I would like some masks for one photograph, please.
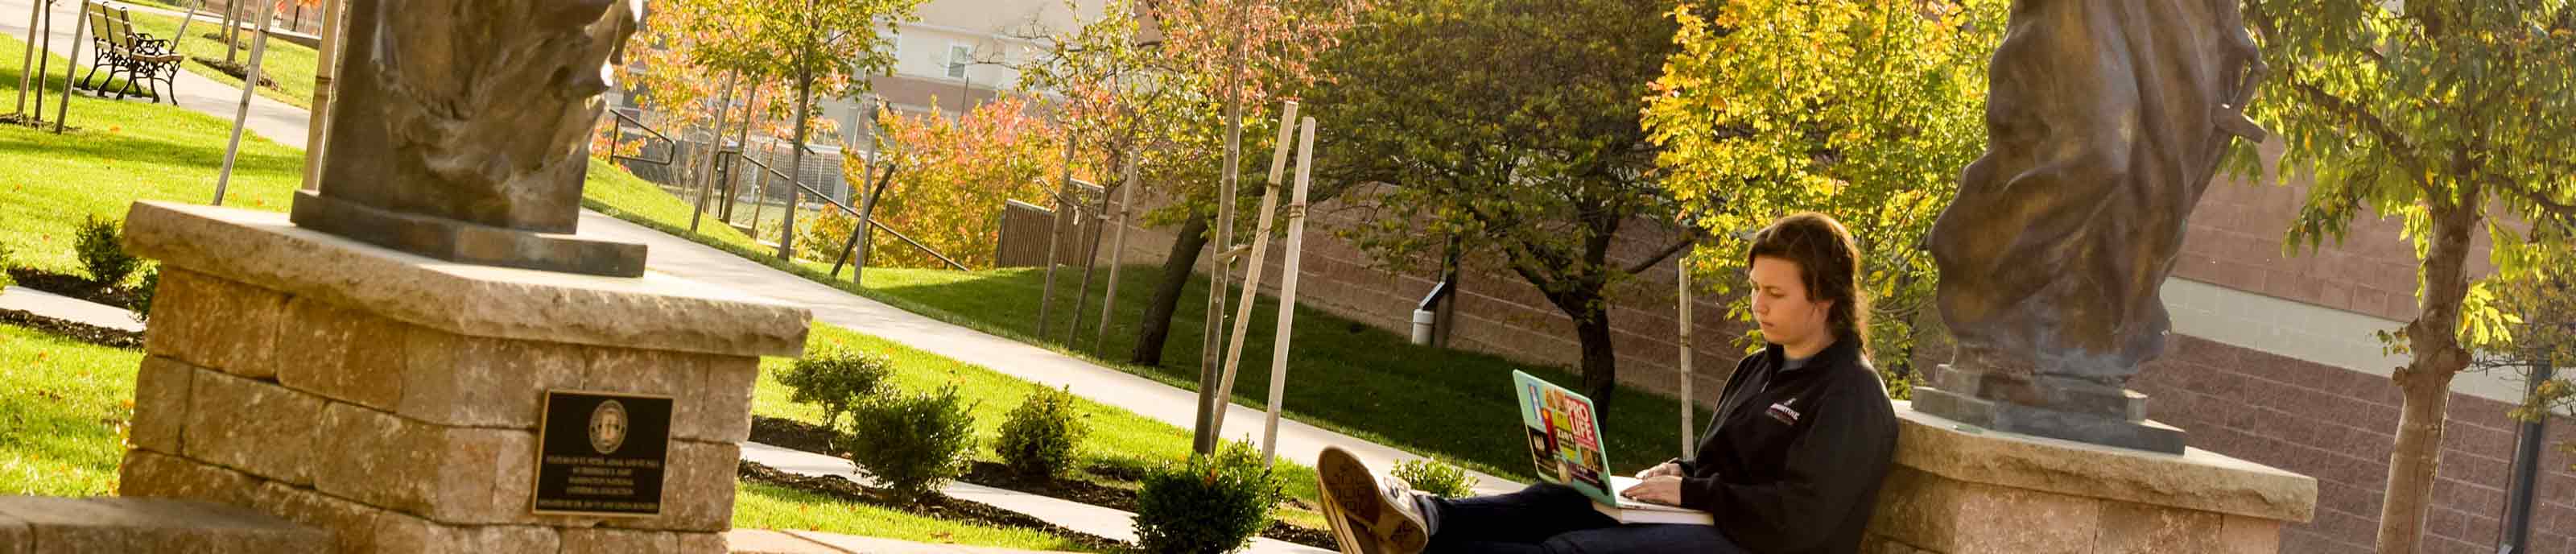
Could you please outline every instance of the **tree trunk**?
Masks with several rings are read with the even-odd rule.
[[[2457,373],[2469,365],[2470,355],[2457,339],[2462,307],[2470,283],[2463,269],[2473,230],[2478,224],[2482,194],[2475,184],[2463,184],[2460,198],[2430,198],[2434,227],[2422,266],[2424,287],[2423,310],[2405,329],[2414,359],[2391,377],[2403,394],[2402,413],[2390,462],[2376,549],[2381,554],[2412,554],[2421,544],[2433,484],[2437,474],[2450,384]]]
[[[1574,314],[1576,323],[1581,355],[1580,368],[1585,394],[1595,403],[1595,413],[1606,419],[1614,401],[1617,384],[1615,354],[1606,300],[1597,299],[1587,303],[1583,313]]]
[[[801,72],[798,83],[798,100],[794,135],[788,169],[782,172],[788,176],[789,188],[788,200],[780,234],[778,258],[793,263],[792,246],[796,215],[801,197],[801,163],[804,157],[807,134],[809,129],[811,92],[814,79],[810,72]]]
[[[241,23],[238,15],[241,9],[239,0],[227,0],[224,17],[224,28],[219,34],[227,48],[226,60],[228,64],[237,64],[238,44],[238,30]]]
[[[1151,367],[1159,367],[1173,317],[1184,288],[1202,251],[1209,240],[1207,233],[1210,223],[1206,216],[1190,218],[1177,232],[1174,242],[1163,264],[1161,277],[1141,319],[1137,341],[1129,359],[1130,363]]]

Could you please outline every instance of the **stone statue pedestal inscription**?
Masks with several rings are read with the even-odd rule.
[[[2313,478],[2197,449],[2174,455],[1988,430],[1915,410],[1911,403],[1896,402],[1900,426],[1895,465],[1883,485],[1862,552],[1877,554],[2018,554],[2186,552],[2224,554],[2277,553],[2283,524],[2312,519],[2318,486]]]
[[[750,397],[759,357],[800,354],[810,313],[695,282],[658,275],[620,278],[460,264],[405,253],[289,224],[286,214],[143,202],[127,218],[127,247],[163,262],[163,273],[137,385],[131,443],[121,469],[120,495],[201,500],[241,506],[330,532],[339,553],[408,552],[542,553],[575,552],[725,552],[740,443],[748,438]],[[666,470],[658,515],[643,517],[536,515],[532,508],[542,401],[547,390],[585,390],[673,397]]]

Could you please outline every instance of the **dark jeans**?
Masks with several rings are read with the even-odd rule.
[[[1590,507],[1591,501],[1573,488],[1543,482],[1508,495],[1434,500],[1432,508],[1437,511],[1437,527],[1423,554],[1475,553],[1620,554],[1751,554],[1730,541],[1716,527],[1699,525],[1622,524]]]

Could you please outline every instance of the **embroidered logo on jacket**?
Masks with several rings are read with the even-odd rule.
[[[1794,425],[1799,421],[1801,414],[1791,406],[1797,400],[1793,398],[1783,402],[1772,404],[1766,411],[1766,415],[1784,424]]]

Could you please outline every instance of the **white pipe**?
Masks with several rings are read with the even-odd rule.
[[[262,59],[270,34],[268,25],[260,25],[257,29],[258,35],[255,39],[248,65],[245,70],[243,90],[224,160],[218,176],[218,182],[212,204],[221,207],[236,160],[241,139],[244,132],[247,113],[260,77]],[[264,5],[260,21],[267,22],[273,19],[276,4],[272,2]]]
[[[1297,294],[1297,285],[1311,168],[1313,142],[1316,128],[1315,120],[1310,117],[1303,120],[1294,190],[1287,212],[1287,224],[1278,315],[1272,352],[1272,375],[1268,393],[1263,441],[1263,456],[1266,467],[1275,462],[1275,447],[1279,417],[1283,410],[1284,390],[1287,373],[1287,356],[1290,345]]]
[[[1694,377],[1692,370],[1692,297],[1690,281],[1689,254],[1685,253],[1678,261],[1677,295],[1679,299],[1678,318],[1679,371],[1681,459],[1690,460],[1695,454],[1694,428],[1692,424],[1695,399],[1692,392]]]
[[[1219,382],[1216,418],[1211,425],[1212,433],[1221,435],[1224,419],[1223,408],[1228,405],[1236,377],[1257,290],[1263,276],[1262,267],[1266,255],[1273,214],[1285,167],[1297,109],[1297,102],[1285,102],[1279,131],[1275,143],[1273,160],[1262,199],[1253,242],[1249,246],[1251,258],[1244,279]]]
[[[304,178],[301,188],[308,191],[317,190],[326,147],[338,57],[341,46],[340,28],[343,0],[324,0],[322,33],[318,63],[316,67],[315,87],[309,119]]]

